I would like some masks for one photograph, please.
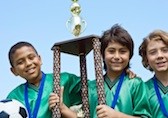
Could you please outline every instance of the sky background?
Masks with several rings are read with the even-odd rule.
[[[16,77],[11,73],[8,58],[8,52],[11,46],[16,43],[20,41],[26,41],[32,43],[35,47],[41,56],[43,61],[42,70],[47,73],[53,73],[53,52],[51,49],[54,44],[55,43],[75,38],[67,29],[65,24],[67,20],[71,17],[70,8],[72,1],[70,0],[0,0],[0,64],[0,70],[1,74],[0,81],[0,100],[5,99],[8,93],[18,85],[26,81],[20,77]],[[145,81],[146,81],[154,75],[144,68],[141,63],[141,58],[138,54],[138,47],[142,41],[143,37],[147,36],[150,32],[156,29],[160,29],[168,31],[168,24],[167,26],[168,18],[167,12],[168,0],[141,0],[137,1],[133,0],[119,0],[115,1],[111,0],[79,0],[78,2],[81,6],[82,11],[81,11],[80,15],[87,23],[87,29],[79,36],[85,36],[93,34],[101,36],[103,32],[108,29],[113,25],[117,23],[126,29],[131,35],[133,39],[135,44],[134,55],[131,61],[131,70],[133,71]],[[73,73],[80,75],[79,68],[79,57],[61,53],[61,72],[65,71]],[[93,52],[91,51],[87,56],[87,63],[88,79],[95,79],[94,67],[93,58]]]

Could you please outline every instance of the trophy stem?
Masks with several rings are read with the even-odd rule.
[[[54,64],[53,68],[54,76],[53,92],[59,95],[60,95],[60,46],[59,48],[58,46],[54,48],[54,57],[53,61],[54,59]],[[52,110],[52,118],[61,118],[60,108],[59,110],[60,103],[56,103],[56,105]]]

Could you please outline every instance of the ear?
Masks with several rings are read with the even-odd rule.
[[[18,76],[18,74],[15,69],[16,68],[12,67],[10,69],[12,73],[16,76]]]
[[[40,55],[38,55],[41,66],[42,64],[42,60]]]

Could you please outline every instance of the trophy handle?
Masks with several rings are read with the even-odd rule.
[[[84,20],[83,20],[80,22],[84,25],[82,30],[81,32],[82,34],[85,30],[87,26],[87,22]]]
[[[67,20],[66,24],[66,28],[67,28],[69,32],[73,32],[71,30],[71,25],[72,21],[70,20],[71,19]]]

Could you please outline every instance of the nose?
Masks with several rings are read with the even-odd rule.
[[[26,66],[32,65],[30,64],[32,63],[31,60],[27,59],[26,59]]]
[[[114,59],[117,59],[118,60],[120,56],[119,54],[120,53],[116,51],[114,55]]]
[[[158,51],[158,59],[162,59],[163,58],[163,54],[162,51]]]

